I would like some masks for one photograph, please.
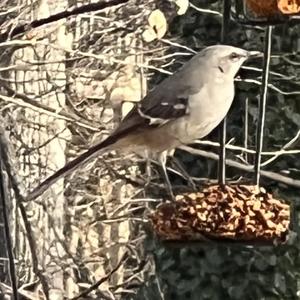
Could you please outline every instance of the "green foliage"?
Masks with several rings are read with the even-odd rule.
[[[176,248],[168,244],[160,244],[154,242],[149,248],[154,254],[156,261],[156,279],[151,288],[151,294],[155,289],[157,292],[156,296],[148,298],[149,294],[143,290],[145,299],[159,299],[158,292],[160,288],[164,294],[165,299],[168,300],[237,299],[297,299],[297,281],[299,278],[300,262],[299,257],[299,245],[289,245],[282,247],[250,247],[237,245],[231,246],[212,244],[191,246]],[[158,288],[157,282],[160,283]]]

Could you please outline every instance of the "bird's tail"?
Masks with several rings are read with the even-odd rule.
[[[28,201],[32,200],[41,195],[56,182],[61,178],[69,174],[76,169],[81,166],[88,162],[91,158],[95,157],[101,153],[106,150],[111,146],[117,141],[116,137],[110,136],[102,142],[91,147],[85,152],[73,160],[69,162],[63,167],[50,176],[41,183],[27,195],[26,200]]]

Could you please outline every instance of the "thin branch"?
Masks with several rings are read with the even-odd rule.
[[[20,63],[3,67],[0,68],[0,72],[9,71],[22,71],[37,70],[37,67],[45,65],[57,64],[78,61],[82,59],[81,57],[75,57],[73,58],[57,60],[52,60],[46,61],[41,59],[40,61],[34,60],[22,60],[23,63]],[[3,81],[14,83],[17,81],[9,79],[8,79],[1,77],[0,78]]]
[[[172,46],[173,46],[187,50],[192,53],[195,54],[198,52],[189,47],[184,45],[178,44],[180,43],[173,42],[169,40],[165,39],[162,38],[160,41]]]
[[[97,124],[93,126],[87,122],[83,118],[63,111],[59,111],[37,101],[31,98],[24,94],[20,93],[18,93],[9,86],[9,85],[2,83],[1,86],[6,90],[9,95],[10,96],[14,98],[19,98],[25,102],[44,110],[48,112],[49,113],[55,113],[57,114],[57,118],[60,119],[74,123],[79,126],[95,131],[99,131]],[[35,97],[40,97],[40,95]]]
[[[111,55],[107,54],[96,54],[87,52],[83,52],[78,50],[73,50],[64,48],[60,46],[53,44],[46,43],[42,41],[22,41],[18,40],[16,41],[9,41],[4,43],[0,43],[0,46],[15,45],[29,46],[40,45],[51,47],[54,49],[64,51],[74,56],[76,56],[80,55],[83,57],[93,58],[98,60],[103,61],[106,63],[116,63],[121,65],[125,65],[136,66],[140,68],[146,68],[146,69],[158,71],[164,74],[170,75],[173,73],[164,69],[147,64],[139,63],[134,63],[130,62],[120,59],[115,58]],[[197,52],[187,47],[181,45],[181,49],[182,48],[184,48],[188,50],[193,53],[197,53]],[[169,41],[167,42],[177,47],[179,47],[180,45]],[[168,41],[162,39],[161,41]]]
[[[86,295],[87,297],[89,293],[97,289],[101,284],[110,279],[110,278],[126,261],[129,257],[128,252],[125,252],[122,257],[118,263],[115,268],[114,268],[105,276],[100,279],[95,283],[78,295],[70,299],[72,300],[76,300],[81,298],[86,299]],[[106,298],[104,299],[108,299],[110,300],[110,298],[106,296]],[[103,299],[105,296],[103,295],[102,295]]]
[[[272,84],[269,83],[267,87],[283,95],[300,95],[300,91],[296,91],[288,92],[282,90]],[[235,81],[241,81],[251,83],[253,83],[260,86],[263,84],[259,81],[254,79],[242,79],[236,78]]]
[[[219,12],[214,10],[200,8],[196,6],[190,2],[189,5],[192,8],[197,11],[201,13],[204,13],[216,15],[221,17],[222,15],[223,14]]]
[[[161,201],[157,199],[147,198],[133,199],[129,198],[127,202],[123,203],[123,204],[118,206],[110,215],[111,217],[115,217],[118,213],[125,210],[125,208],[129,208],[127,207],[133,204],[148,203],[157,203],[161,202]]]
[[[272,71],[269,71],[269,75],[270,74],[277,77],[282,78],[280,79],[291,80],[293,79],[297,76],[295,75],[289,75],[289,76],[284,74]],[[261,73],[264,71],[261,68],[249,66],[242,66],[241,69],[249,70]]]
[[[31,225],[27,217],[26,210],[23,204],[24,198],[20,191],[18,182],[17,181],[15,173],[12,166],[10,162],[10,158],[8,155],[8,144],[6,140],[4,130],[0,126],[0,143],[1,155],[0,159],[2,159],[11,186],[14,192],[17,207],[19,208],[26,232],[26,237],[28,241],[29,246],[31,255],[33,271],[39,279],[41,283],[43,291],[47,299],[49,299],[49,288],[47,280],[43,275],[43,271],[40,267],[38,260],[37,254],[36,252],[38,248],[36,242],[33,231],[32,230]]]
[[[278,174],[274,172],[262,170],[261,172],[261,176],[283,183],[287,185],[296,187],[300,188],[300,180],[295,179],[291,178]],[[181,149],[195,155],[197,155],[215,160],[219,159],[218,155],[214,153],[192,148],[193,147],[185,146],[180,146],[180,150]],[[240,169],[247,172],[254,172],[254,167],[243,164],[230,159],[226,159],[226,165],[236,168]]]
[[[10,38],[13,38],[19,35],[23,34],[31,29],[40,27],[40,26],[52,23],[63,19],[72,16],[89,12],[103,10],[103,9],[127,3],[130,0],[103,0],[97,3],[92,3],[78,7],[68,9],[59,13],[52,15],[46,18],[41,19],[26,23],[22,25],[17,26],[11,30],[5,32],[0,35],[0,42],[5,41]]]
[[[41,149],[45,147],[49,144],[54,140],[58,138],[59,138],[59,136],[65,132],[67,128],[64,128],[58,132],[51,137],[49,138],[44,142],[38,146],[36,147],[28,147],[28,149],[25,149],[22,155],[29,155],[33,152]]]
[[[97,128],[86,123],[80,120],[76,120],[76,118],[68,113],[62,112],[58,112],[54,109],[36,101],[24,95],[17,93],[15,93],[15,97],[10,97],[2,95],[0,95],[0,99],[6,102],[15,104],[22,107],[31,109],[31,110],[51,116],[56,118],[74,123],[84,128],[85,128],[98,132],[100,128]]]
[[[299,130],[296,136],[290,141],[285,145],[283,146],[281,150],[275,151],[266,151],[262,152],[263,157],[264,156],[276,156],[276,157],[287,154],[298,154],[300,153],[300,149],[288,150],[283,150],[289,148],[290,146],[292,141],[298,140],[300,136],[300,130]],[[255,154],[256,152],[257,151],[251,149],[239,146],[232,145],[228,143],[226,145],[226,149],[235,151],[239,151],[251,154]],[[198,140],[194,142],[195,144],[206,145],[217,147],[221,145],[217,142],[215,142],[203,140]]]
[[[173,58],[177,56],[191,56],[192,54],[193,53],[179,52],[174,52],[176,53],[166,54],[167,55],[151,58],[148,60],[153,61],[158,61],[165,60],[171,58]]]
[[[18,292],[20,296],[23,296],[22,299],[31,300],[37,300],[42,298],[37,298],[37,294],[35,292],[29,291],[25,289],[24,285],[18,289]],[[0,291],[4,289],[6,294],[11,294],[12,292],[12,288],[4,283],[0,282]],[[1,297],[1,293],[0,295]]]
[[[300,130],[299,130],[293,139],[292,139],[287,143],[284,145],[280,151],[274,153],[274,156],[267,160],[262,163],[261,166],[265,166],[277,159],[279,156],[290,152],[291,153],[295,154],[296,153],[300,153],[300,150],[284,150],[286,149],[293,145],[299,139],[300,135]],[[291,151],[295,151],[294,153]]]
[[[16,11],[20,10],[21,6],[15,6],[2,12],[0,12],[0,17],[3,17]]]
[[[107,63],[116,63],[121,65],[125,65],[136,66],[140,68],[144,68],[161,72],[162,73],[169,75],[173,74],[173,73],[162,68],[161,68],[146,64],[134,62],[130,62],[123,60],[115,58],[111,55],[107,54],[96,54],[87,52],[83,52],[78,50],[74,50],[66,49],[54,44],[49,44],[41,42],[40,44],[49,46],[53,48],[54,49],[62,50],[73,55],[81,55],[84,57],[93,58],[99,60],[104,61]]]
[[[0,195],[2,207],[2,211],[4,224],[5,239],[6,243],[6,248],[9,260],[9,272],[11,284],[12,285],[13,297],[14,300],[18,300],[19,299],[18,295],[17,282],[17,277],[15,267],[13,249],[9,225],[9,221],[7,205],[7,196],[5,184],[4,173],[3,175],[4,169],[2,165],[3,161],[2,160],[3,155],[2,154],[4,150],[1,146],[0,148]]]
[[[300,62],[298,61],[294,61],[288,58],[287,55],[283,55],[278,57],[282,58],[281,59],[290,64],[294,66],[300,66]]]
[[[66,242],[57,231],[55,225],[55,221],[52,215],[49,213],[47,205],[44,202],[40,201],[42,202],[37,202],[35,203],[41,206],[49,221],[49,228],[51,228],[52,229],[56,239],[57,239],[64,251],[67,256],[72,260],[73,264],[77,266],[78,267],[82,266],[89,272],[90,270],[86,267],[82,261],[77,258],[70,252],[66,243]]]

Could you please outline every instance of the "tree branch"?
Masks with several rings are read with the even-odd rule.
[[[100,129],[87,123],[81,120],[77,117],[71,114],[62,111],[58,112],[57,110],[38,102],[33,99],[32,99],[24,94],[17,93],[8,87],[1,85],[9,92],[13,92],[13,95],[14,96],[8,97],[9,96],[0,95],[0,99],[4,101],[9,103],[13,103],[20,106],[28,108],[41,113],[55,117],[55,118],[64,120],[70,122],[74,123],[84,128],[85,128],[98,132],[99,130]]]
[[[71,16],[100,10],[114,6],[126,3],[130,0],[103,0],[99,2],[80,6],[81,7],[70,8],[57,14],[51,15],[49,17],[25,23],[25,24],[17,26],[13,29],[10,29],[0,35],[0,43],[5,41],[16,37],[30,30],[30,29],[37,28],[46,24],[52,23]]]
[[[261,170],[261,176],[283,183],[287,185],[296,187],[300,188],[300,180],[295,179],[291,178],[278,174],[274,172]],[[181,149],[192,154],[201,156],[215,160],[219,159],[218,155],[214,153],[192,148],[193,147],[185,146],[180,146],[180,150]],[[252,166],[248,166],[230,159],[226,159],[226,165],[243,170],[244,171],[250,172],[254,172],[254,167]]]
[[[2,210],[4,227],[5,235],[6,248],[8,256],[9,262],[9,271],[11,286],[12,284],[13,298],[11,299],[18,300],[19,298],[17,286],[17,277],[15,267],[13,249],[10,230],[9,225],[9,221],[7,205],[7,192],[3,171],[4,173],[2,154],[4,150],[1,146],[0,148],[0,195]]]
[[[39,279],[41,283],[43,291],[47,299],[49,299],[48,294],[49,288],[47,280],[43,274],[43,270],[40,269],[37,254],[36,252],[38,248],[36,242],[30,223],[27,217],[26,210],[23,204],[24,198],[20,191],[18,182],[16,178],[15,173],[10,162],[10,158],[8,155],[8,143],[5,138],[4,131],[2,127],[0,127],[0,141],[1,155],[0,159],[2,160],[12,188],[14,192],[15,197],[17,206],[20,211],[24,224],[26,232],[26,237],[28,240],[32,261],[33,266],[33,270],[36,275]]]
[[[70,299],[72,300],[76,300],[82,298],[86,299],[86,296],[91,292],[94,290],[96,290],[99,286],[110,278],[122,265],[128,258],[128,252],[125,252],[115,268],[112,269],[107,275],[103,277],[95,283],[78,295]],[[105,297],[103,294],[102,297],[106,299],[110,299],[109,297]]]

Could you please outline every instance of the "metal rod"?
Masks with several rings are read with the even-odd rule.
[[[269,70],[271,51],[271,44],[272,26],[268,26],[265,31],[264,54],[262,76],[262,82],[260,99],[259,106],[259,111],[258,122],[256,142],[256,147],[255,170],[255,184],[259,185],[260,178],[261,158],[261,154],[263,145],[264,131],[265,116],[266,106],[267,94],[268,86]]]
[[[219,156],[218,177],[219,185],[224,186],[226,182],[226,152],[225,148],[226,140],[226,116],[223,121],[221,123],[219,129],[219,135],[220,149]],[[222,45],[227,43],[228,35],[228,31],[230,19],[231,5],[231,0],[223,0],[223,17],[222,22],[221,41]]]
[[[245,100],[244,123],[244,148],[247,149],[248,149],[248,138],[249,130],[248,132],[249,118],[249,100],[247,97]],[[248,155],[246,151],[244,154],[244,158],[247,163],[248,161]]]
[[[2,157],[1,153],[2,149],[0,147],[0,196],[2,207],[3,220],[4,224],[5,237],[7,254],[8,254],[9,266],[9,270],[11,285],[12,285],[13,297],[10,299],[19,300],[18,296],[17,279],[14,261],[14,257],[12,244],[9,226],[9,222],[7,212],[7,207],[4,177],[2,163]]]

